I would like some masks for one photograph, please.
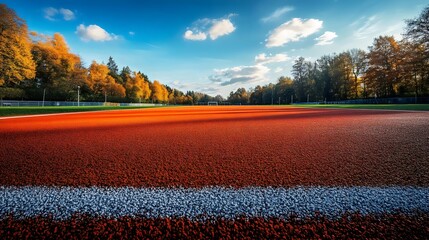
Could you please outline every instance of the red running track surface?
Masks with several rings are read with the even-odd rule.
[[[215,219],[211,221],[194,221],[184,218],[143,219],[126,217],[115,219],[96,218],[85,216],[77,216],[68,220],[58,221],[48,218],[41,217],[25,219],[15,219],[11,217],[0,220],[0,238],[5,239],[369,239],[427,239],[429,232],[429,214],[408,215],[400,214],[384,214],[379,216],[354,214],[346,214],[340,218],[333,220],[322,216],[306,219],[301,219],[292,218],[287,221],[282,219],[246,218],[245,217],[232,220],[222,219]]]
[[[285,107],[241,106],[211,107],[181,107],[95,112],[23,118],[0,119],[0,185],[111,186],[157,187],[248,186],[294,186],[298,185],[347,186],[382,186],[386,185],[417,186],[429,186],[429,112],[320,109]]]

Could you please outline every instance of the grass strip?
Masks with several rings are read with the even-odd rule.
[[[332,108],[353,109],[374,109],[395,110],[399,110],[420,111],[429,111],[429,104],[294,104],[293,106],[299,107],[320,108]]]
[[[0,116],[13,116],[24,115],[47,114],[57,113],[80,112],[97,111],[106,110],[111,110],[132,109],[145,108],[149,108],[160,107],[158,106],[79,106],[81,107],[73,106],[47,106],[45,107],[0,107]]]

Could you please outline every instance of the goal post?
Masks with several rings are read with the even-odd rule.
[[[209,101],[207,105],[210,106],[217,106],[218,104],[218,102],[216,101]]]

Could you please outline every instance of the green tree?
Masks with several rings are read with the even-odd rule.
[[[428,50],[429,48],[429,5],[424,8],[424,9],[420,15],[420,16],[414,19],[412,19],[406,20],[407,27],[406,28],[406,36],[412,40],[413,42],[418,43],[424,45],[425,49]],[[424,53],[426,60],[429,58],[429,50]]]
[[[391,97],[396,95],[400,80],[400,66],[401,62],[400,55],[400,47],[393,36],[380,36],[374,40],[373,45],[369,47],[368,60],[368,68],[366,72],[366,77],[368,80],[368,85],[377,96],[386,97]]]
[[[263,86],[262,91],[262,103],[265,104],[274,104],[275,92],[275,85],[273,83],[269,83],[268,85]]]
[[[218,101],[216,102],[220,103],[224,101],[226,100],[220,95],[216,95],[213,100],[214,101]]]
[[[123,86],[124,82],[123,79],[122,79],[120,74],[119,76],[119,72],[118,67],[116,63],[112,57],[110,56],[108,60],[108,63],[106,64],[109,70],[109,75],[113,77],[117,83],[122,84]]]
[[[429,73],[429,65],[425,58],[424,54],[425,50],[425,46],[421,44],[404,40],[400,42],[401,49],[400,54],[400,59],[402,59],[402,63],[400,67],[400,72],[401,80],[399,90],[401,95],[409,95],[412,93],[413,96],[418,97],[424,95],[429,94],[429,83],[427,80]]]
[[[412,68],[414,74],[413,78],[415,95],[417,96],[421,94],[429,95],[429,6],[428,4],[417,18],[406,20],[406,31],[405,35],[411,43],[407,43],[406,49],[410,49],[411,53],[410,58],[406,58],[407,62],[408,68]]]
[[[122,84],[126,84],[126,83],[131,77],[132,72],[130,68],[127,65],[125,68],[124,66],[122,70],[121,71],[120,76],[122,80]]]
[[[12,99],[21,99],[23,98],[25,94],[24,90],[18,88],[14,88],[2,87],[0,89],[0,99],[5,99],[3,98]]]
[[[297,101],[302,102],[307,101],[309,95],[313,100],[317,95],[316,83],[317,77],[317,65],[305,60],[303,57],[297,59],[292,67],[292,73],[294,80],[295,93],[297,98]]]
[[[247,104],[249,101],[249,97],[250,97],[248,93],[245,88],[239,88],[234,92],[232,91],[229,96],[227,100],[228,101],[234,104]]]
[[[336,57],[334,61],[335,63],[334,73],[334,77],[338,78],[337,81],[339,84],[338,89],[339,87],[339,92],[338,94],[341,100],[342,99],[349,99],[351,95],[352,83],[353,85],[352,78],[352,67],[353,69],[351,55],[347,52],[343,52],[336,56]]]
[[[321,95],[323,99],[320,100],[323,100],[330,101],[334,100],[334,96],[336,95],[333,88],[334,83],[333,78],[332,79],[333,73],[332,68],[334,60],[334,57],[329,55],[324,55],[316,61],[317,63],[317,68],[318,72],[317,77],[317,85],[320,86],[322,93]]]
[[[252,90],[249,99],[250,104],[263,104],[263,98],[262,100],[263,92],[263,88],[259,85],[257,85],[253,91]]]
[[[280,104],[283,103],[290,103],[291,101],[291,99],[294,94],[293,80],[289,77],[285,77],[283,76],[279,78],[277,84],[275,85],[276,93],[276,98],[280,98]]]
[[[362,77],[362,73],[366,70],[367,64],[367,60],[365,51],[358,49],[354,48],[356,49],[352,49],[348,52],[351,58],[351,62],[353,77],[353,84],[354,98],[358,98],[360,94],[360,90],[359,86],[361,77]],[[364,97],[366,97],[366,86],[365,82],[362,82],[363,90]]]
[[[306,93],[306,76],[305,59],[302,57],[298,57],[300,58],[296,59],[294,64],[292,67],[292,74],[294,78],[294,84],[295,84],[298,101],[304,101],[304,100]]]

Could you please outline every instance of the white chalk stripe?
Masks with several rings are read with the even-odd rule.
[[[183,217],[198,219],[205,216],[231,218],[244,215],[250,217],[257,216],[287,218],[293,213],[301,217],[311,216],[317,211],[329,217],[337,217],[346,212],[359,212],[363,214],[399,211],[405,212],[420,211],[429,212],[429,188],[419,187],[310,187],[276,188],[253,187],[237,189],[232,188],[210,187],[200,189],[186,188],[144,188],[122,187],[117,188],[109,187],[37,187],[33,186],[23,187],[10,187],[2,186],[0,190],[0,218],[12,214],[18,217],[46,216],[50,215],[57,219],[66,219],[77,213],[103,217],[139,216],[148,218]]]

